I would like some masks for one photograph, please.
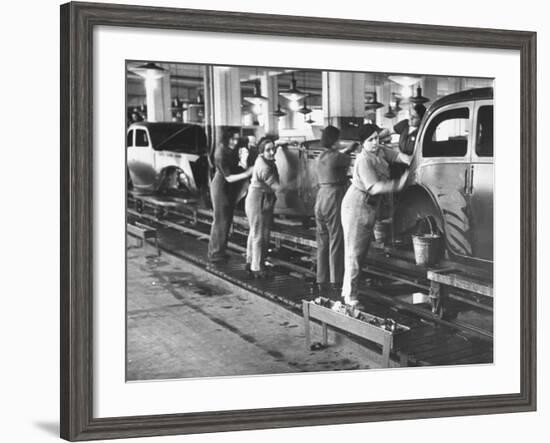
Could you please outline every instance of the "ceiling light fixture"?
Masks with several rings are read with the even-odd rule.
[[[409,101],[415,104],[421,104],[429,101],[431,100],[423,96],[422,95],[422,89],[421,87],[417,87],[417,95],[409,98]]]
[[[420,78],[411,76],[401,75],[390,75],[388,78],[392,81],[404,87],[408,88],[417,83],[420,81]]]
[[[159,66],[152,62],[137,66],[136,68],[131,70],[143,78],[148,79],[158,79],[164,76],[167,70]]]
[[[308,108],[307,105],[306,99],[304,98],[303,106],[300,109],[299,108],[297,112],[302,113],[304,116],[311,113],[312,111],[312,109]]]
[[[284,91],[279,92],[279,94],[286,98],[287,100],[292,101],[296,101],[300,100],[306,96],[306,94],[299,90],[296,85],[296,81],[294,76],[294,72],[292,72],[291,77],[292,75],[291,81],[290,88]]]
[[[392,109],[391,105],[388,105],[388,110],[384,115],[385,118],[391,119],[395,118],[396,115]]]
[[[277,109],[277,110],[273,112],[273,114],[274,116],[279,118],[287,115],[281,108],[280,104],[278,104]]]
[[[244,100],[256,105],[259,105],[266,102],[267,98],[261,95],[260,89],[260,85],[259,81],[256,81],[254,87],[254,91],[253,95],[249,95],[244,97]]]
[[[384,106],[383,104],[377,101],[377,93],[375,92],[374,91],[372,101],[367,102],[365,105],[365,110],[373,110],[378,109]]]

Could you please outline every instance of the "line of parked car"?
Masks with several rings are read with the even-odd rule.
[[[447,252],[453,259],[492,264],[493,257],[493,88],[482,88],[452,94],[435,101],[428,110],[419,129],[408,179],[404,190],[395,197],[391,215],[394,236],[408,238],[418,227],[419,220],[432,217],[444,238]],[[208,147],[205,132],[202,126],[177,123],[153,123],[141,122],[130,125],[127,132],[127,162],[129,183],[135,191],[144,193],[173,192],[195,195],[207,192],[209,176]],[[312,215],[317,187],[314,165],[320,151],[314,142],[309,141],[277,150],[276,161],[285,190],[278,195],[275,213],[288,216],[305,217]]]

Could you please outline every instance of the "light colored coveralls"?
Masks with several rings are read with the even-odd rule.
[[[279,184],[279,177],[275,161],[267,160],[260,154],[255,162],[248,193],[245,202],[245,210],[249,223],[249,232],[247,244],[247,248],[246,261],[250,266],[251,271],[262,271],[263,265],[269,244],[270,230],[276,198],[275,193],[272,187]]]
[[[352,182],[343,199],[341,214],[344,237],[345,253],[345,269],[343,281],[342,296],[346,304],[357,299],[357,295],[361,266],[366,256],[373,237],[373,228],[376,221],[382,195],[371,195],[367,192],[376,182],[389,179],[389,162],[395,162],[399,153],[390,149],[379,148],[377,153],[367,152],[364,148],[356,159],[353,172]]]
[[[341,204],[347,187],[347,173],[351,160],[350,156],[333,149],[327,149],[318,157],[316,166],[319,185],[315,206],[317,253],[317,283],[322,284],[331,283],[338,286],[342,284],[344,272],[344,242],[341,218]]]

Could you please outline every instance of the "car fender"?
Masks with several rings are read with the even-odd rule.
[[[467,215],[462,208],[466,207],[465,201],[461,206],[460,200],[465,198],[458,193],[442,195],[438,199],[428,187],[415,183],[400,193],[393,216],[394,232],[398,235],[412,235],[418,224],[418,220],[430,215],[434,217],[438,229],[443,235],[447,249],[452,255],[471,258],[472,253],[471,244],[468,238],[469,220]]]

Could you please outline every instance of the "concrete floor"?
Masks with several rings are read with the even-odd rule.
[[[268,300],[237,287],[185,261],[165,253],[158,257],[145,257],[154,251],[150,248],[129,247],[128,252],[127,283],[127,381],[141,380],[243,375],[362,369],[379,367],[379,355],[339,334],[329,333],[329,348],[311,351],[305,347],[303,320],[300,316]],[[321,341],[321,328],[314,324],[312,342]]]

